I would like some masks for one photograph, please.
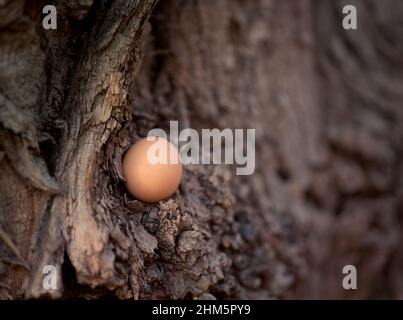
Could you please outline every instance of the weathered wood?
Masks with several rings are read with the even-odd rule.
[[[40,2],[3,1],[0,12],[0,297],[99,297],[110,294],[122,298],[194,298],[205,295],[226,298],[312,297],[318,298],[403,297],[403,284],[399,269],[403,255],[401,247],[402,207],[403,74],[401,38],[403,11],[395,1],[353,1],[360,13],[359,31],[344,32],[341,28],[341,9],[346,1],[208,0],[180,1],[176,0],[112,1],[56,1],[59,19],[57,31],[42,29]],[[256,174],[240,178],[230,166],[187,166],[181,187],[172,199],[151,206],[134,200],[125,189],[121,170],[121,157],[131,143],[155,127],[168,128],[170,120],[178,120],[182,128],[256,128]],[[341,286],[342,266],[353,263],[359,269],[359,291],[347,292]],[[56,265],[59,271],[59,290],[48,292],[42,286],[42,267],[48,264]]]

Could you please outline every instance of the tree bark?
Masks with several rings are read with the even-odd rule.
[[[135,299],[173,298],[403,298],[403,278],[399,269],[403,263],[402,226],[403,172],[402,168],[403,114],[403,47],[400,41],[403,31],[403,5],[395,1],[294,0],[187,0],[97,1],[59,0],[54,3],[58,11],[58,30],[43,30],[42,1],[4,0],[0,4],[0,298],[78,297],[95,298],[110,296]],[[121,166],[122,158],[129,146],[153,128],[168,129],[169,120],[178,120],[181,128],[256,128],[256,172],[251,176],[237,176],[233,167],[222,165],[186,165],[180,188],[171,199],[155,204],[146,204],[134,199],[126,190]],[[356,4],[359,13],[358,30],[346,31],[342,28],[342,7],[347,4]],[[342,288],[342,267],[348,264],[356,265],[358,272],[358,290],[347,291]],[[44,265],[54,265],[58,271],[58,290],[45,290],[42,285]]]

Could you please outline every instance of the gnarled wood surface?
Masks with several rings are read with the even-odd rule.
[[[50,297],[189,298],[334,298],[403,297],[403,280],[400,270],[403,262],[402,235],[403,48],[400,40],[403,32],[403,7],[398,1],[286,0],[168,0],[98,1],[64,0],[54,1],[58,11],[58,29],[44,31],[41,26],[43,2],[39,1],[3,0],[0,4],[0,298]],[[122,156],[129,146],[153,127],[168,129],[170,120],[178,120],[181,128],[256,128],[256,173],[251,176],[237,177],[233,166],[186,166],[180,190],[169,200],[151,205],[134,200],[125,189],[121,168]],[[356,4],[359,14],[359,30],[343,31],[341,9],[346,4]],[[345,291],[342,286],[342,267],[348,263],[358,268],[358,291]],[[43,266],[49,264],[58,267],[58,290],[50,291],[42,288]]]

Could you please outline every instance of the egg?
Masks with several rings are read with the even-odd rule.
[[[179,154],[177,148],[171,143],[165,139],[160,137],[149,137],[140,140],[130,147],[123,160],[123,172],[126,182],[126,186],[129,192],[136,198],[141,201],[149,203],[154,203],[166,199],[176,191],[181,181],[183,169]]]

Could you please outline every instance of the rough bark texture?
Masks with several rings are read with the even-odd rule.
[[[58,31],[43,31],[41,10],[45,3],[39,1],[3,0],[0,4],[0,298],[53,297],[186,298],[403,298],[402,200],[403,196],[402,144],[403,138],[403,4],[399,1],[285,0],[176,0],[108,1],[60,0],[55,2],[58,12]],[[256,172],[253,176],[237,177],[233,167],[212,165],[187,166],[180,189],[170,200],[151,205],[134,200],[125,189],[121,166],[122,156],[130,145],[153,128],[168,128],[169,120],[178,120],[181,128],[256,128]],[[359,15],[359,30],[343,31],[341,8],[346,4],[356,4]],[[50,263],[58,268],[59,286],[54,292],[42,288],[42,267]],[[352,264],[358,268],[358,291],[345,291],[342,286],[342,266]]]

